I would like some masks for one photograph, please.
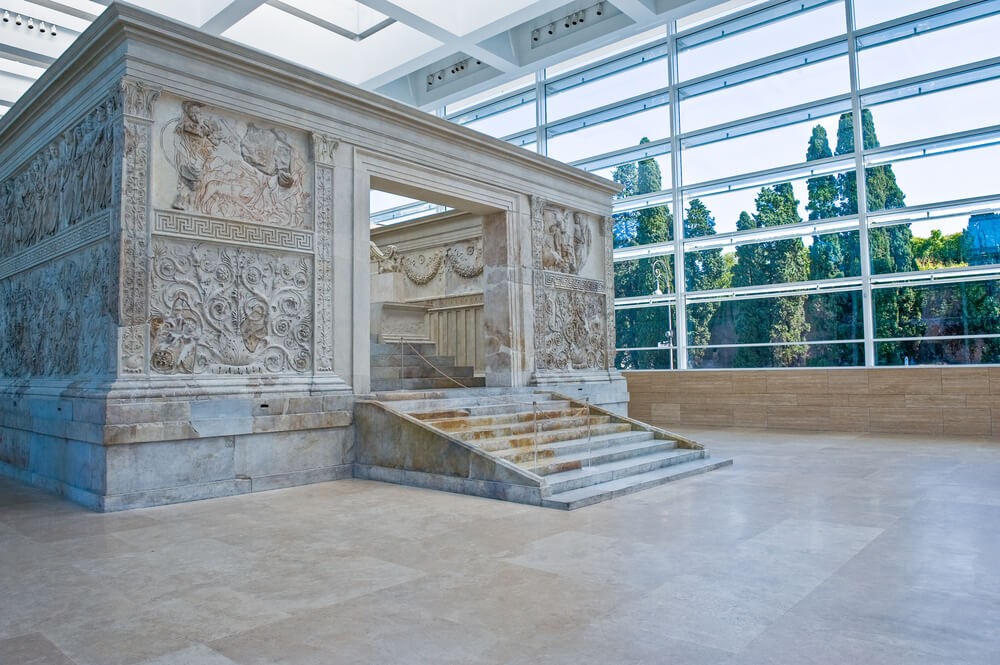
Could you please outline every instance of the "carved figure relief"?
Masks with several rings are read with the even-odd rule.
[[[111,313],[113,284],[112,251],[110,243],[102,242],[87,247],[63,258],[17,274],[0,281],[0,307],[4,313],[0,318],[0,372],[7,377],[30,376],[70,376],[78,374],[101,374],[108,371],[110,364],[110,345],[113,320]]]
[[[536,368],[544,370],[607,369],[607,357],[606,316],[603,294],[564,290],[552,289],[544,293],[542,311],[536,313]]]
[[[308,227],[310,200],[305,180],[306,172],[301,150],[295,147],[284,130],[241,120],[196,101],[183,101],[180,105],[181,114],[165,122],[160,131],[160,141],[166,161],[176,170],[176,190],[170,203],[171,208],[217,217],[299,228]]]
[[[482,240],[467,243],[459,243],[443,248],[439,247],[427,252],[422,252],[404,255],[400,253],[395,245],[389,245],[383,250],[371,242],[371,258],[378,264],[380,273],[401,272],[412,282],[418,285],[427,285],[445,269],[463,278],[472,279],[479,277],[483,271]]]
[[[0,183],[0,253],[7,255],[23,250],[78,223],[110,208],[112,201],[112,170],[115,124],[120,106],[116,96],[111,96],[100,104],[78,123],[41,150],[15,175]]]
[[[592,232],[584,214],[557,207],[546,206],[543,211],[543,231],[542,268],[572,274],[578,274],[584,265],[589,255],[592,241]]]
[[[185,241],[162,241],[154,246],[150,335],[151,341],[150,367],[153,372],[163,374],[192,374],[201,373],[246,374],[292,372],[307,372],[311,367],[313,332],[311,286],[314,278],[311,263],[307,257],[262,250],[196,244]]]

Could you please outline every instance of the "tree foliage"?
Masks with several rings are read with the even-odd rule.
[[[809,277],[809,254],[801,239],[795,238],[739,246],[736,250],[737,259],[732,282],[734,286],[748,286],[803,281]],[[805,296],[789,296],[740,302],[736,312],[737,339],[743,343],[801,342],[809,328],[804,312]],[[791,183],[782,183],[771,187],[762,188],[755,200],[756,212],[753,216],[742,212],[737,225],[738,230],[767,227],[802,222]],[[737,353],[735,363],[739,367],[801,366],[805,364],[808,347],[799,344],[769,347],[741,347]]]

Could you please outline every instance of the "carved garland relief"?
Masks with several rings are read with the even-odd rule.
[[[372,258],[379,264],[379,273],[401,272],[412,282],[418,285],[427,285],[444,270],[449,271],[465,279],[474,279],[483,274],[482,240],[469,243],[460,243],[426,252],[403,255],[394,245],[390,245],[383,251],[373,245]]]

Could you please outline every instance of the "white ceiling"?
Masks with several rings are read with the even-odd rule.
[[[132,4],[364,88],[427,109],[508,81],[572,56],[621,40],[677,17],[720,4],[723,0],[539,0],[143,0],[133,0]],[[0,116],[109,4],[112,0],[0,0]]]

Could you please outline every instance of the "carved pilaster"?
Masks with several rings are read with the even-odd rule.
[[[339,145],[339,141],[329,136],[321,134],[316,133],[312,134],[313,156],[317,166],[326,166],[331,167],[335,166],[335,154],[336,150]]]
[[[122,106],[126,116],[147,120],[151,120],[153,107],[161,91],[135,79],[123,78],[120,82],[119,86],[123,102]]]
[[[312,134],[315,165],[316,200],[315,209],[315,277],[316,341],[314,366],[317,372],[333,372],[333,268],[332,264],[333,222],[333,169],[334,155],[338,142],[324,135]]]
[[[615,361],[616,343],[615,310],[614,302],[615,296],[614,266],[613,259],[613,232],[614,220],[612,216],[603,216],[601,220],[601,234],[604,242],[605,274],[606,312],[607,356],[609,368],[613,366]]]
[[[120,131],[116,133],[116,155],[120,156],[116,165],[115,186],[120,202],[119,307],[119,321],[123,327],[119,335],[119,372],[125,374],[138,374],[146,372],[148,337],[145,330],[149,315],[148,281],[149,267],[149,194],[153,107],[160,91],[136,80],[125,78],[118,84],[123,114]]]

